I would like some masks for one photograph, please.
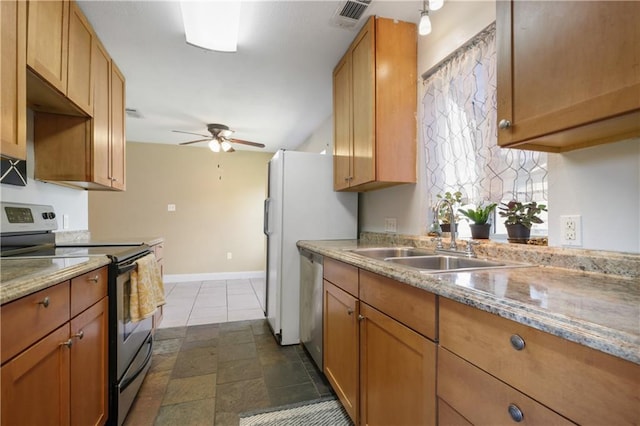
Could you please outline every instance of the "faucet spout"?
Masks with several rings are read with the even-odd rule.
[[[432,225],[430,226],[430,230],[438,228],[441,234],[440,226],[438,222],[438,213],[443,203],[448,207],[449,218],[451,233],[451,238],[449,248],[452,250],[457,250],[456,236],[455,227],[455,213],[452,205],[447,199],[442,199],[438,201],[434,210],[434,216]]]

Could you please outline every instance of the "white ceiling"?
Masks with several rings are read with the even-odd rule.
[[[341,1],[305,1],[263,0],[243,2],[237,53],[223,53],[203,50],[186,44],[179,4],[173,1],[79,1],[80,6],[108,51],[124,74],[127,81],[126,107],[138,110],[145,117],[140,119],[127,117],[127,141],[175,144],[199,138],[171,132],[175,129],[208,135],[206,123],[223,123],[236,131],[235,138],[264,143],[267,151],[294,148],[307,139],[316,128],[330,116],[332,108],[332,70],[368,16],[378,15],[417,23],[422,1],[373,0],[355,29],[343,29],[330,22]],[[236,149],[255,149],[236,144]],[[210,19],[215,26],[215,16]],[[207,146],[203,143],[192,146]]]

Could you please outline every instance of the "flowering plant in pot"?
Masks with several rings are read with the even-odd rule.
[[[473,209],[458,209],[459,212],[474,223],[470,225],[471,235],[473,239],[488,239],[489,237],[491,225],[488,221],[492,212],[493,212],[497,205],[496,203],[491,203],[485,206],[481,203]]]
[[[547,210],[545,205],[532,201],[524,204],[515,200],[508,203],[503,203],[498,207],[500,216],[505,218],[504,223],[506,227],[509,239],[520,240],[530,238],[530,230],[533,223],[539,224],[544,222],[538,215],[542,212]]]
[[[439,201],[443,199],[449,202],[454,210],[454,217],[457,231],[457,224],[460,218],[460,217],[457,213],[458,208],[461,206],[462,200],[462,194],[460,191],[452,192],[448,191],[443,194],[445,195],[439,194],[435,195]],[[441,225],[442,232],[450,232],[450,227],[451,227],[449,215],[449,211],[446,205],[443,203],[437,213],[439,221]]]

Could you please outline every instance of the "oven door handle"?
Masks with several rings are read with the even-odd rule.
[[[137,268],[137,264],[136,263],[132,263],[132,264],[121,267],[118,267],[118,269],[117,274],[120,275],[127,273]]]
[[[139,369],[132,375],[126,378],[119,386],[121,391],[127,388],[145,369],[151,359],[153,350],[152,349],[153,337],[149,335],[149,338],[146,344],[149,345],[149,351]]]

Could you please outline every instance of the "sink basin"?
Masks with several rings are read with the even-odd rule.
[[[425,273],[450,272],[478,269],[486,269],[505,268],[529,266],[529,265],[491,261],[480,259],[449,256],[435,255],[433,256],[400,257],[384,259],[387,261],[396,264],[412,268],[418,269]]]
[[[385,247],[381,248],[365,248],[350,250],[353,253],[368,257],[379,259],[396,258],[400,258],[416,256],[422,256],[433,255],[432,251],[414,248],[415,247]]]

